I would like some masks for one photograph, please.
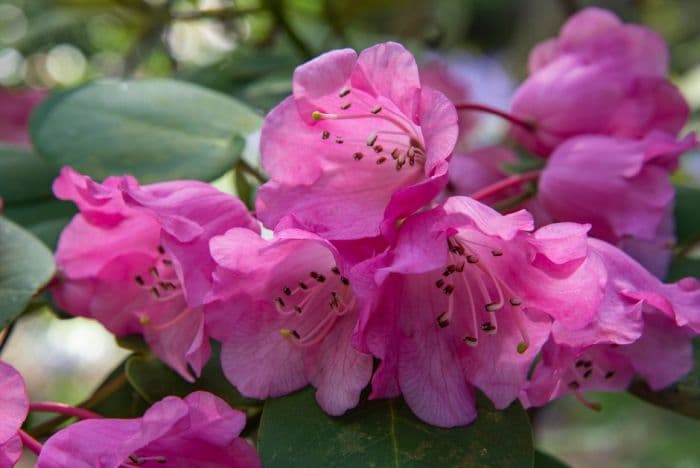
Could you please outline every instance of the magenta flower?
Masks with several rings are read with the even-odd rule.
[[[517,157],[513,151],[505,147],[497,146],[489,146],[462,153],[456,152],[451,159],[449,169],[449,183],[446,191],[451,195],[462,195],[467,196],[508,176],[503,166],[517,162]],[[489,204],[495,203],[499,200],[518,193],[517,188],[512,191],[505,190],[496,196],[487,198],[483,202]]]
[[[429,59],[421,64],[419,68],[420,79],[422,86],[428,86],[442,93],[453,103],[462,103],[469,102],[472,96],[471,87],[467,79],[458,75],[451,65],[449,61],[437,55],[431,55]],[[459,141],[466,141],[477,125],[477,116],[473,113],[465,113],[459,116]]]
[[[13,467],[22,454],[22,443],[18,433],[28,414],[29,400],[24,382],[19,373],[9,364],[0,361],[0,407],[0,467]]]
[[[30,89],[20,90],[10,90],[0,87],[0,142],[26,146],[30,145],[28,130],[28,124],[30,115],[33,109],[47,94],[43,91]]]
[[[589,239],[591,255],[597,257],[605,266],[607,279],[605,296],[594,320],[582,329],[570,330],[557,324],[553,327],[552,337],[544,347],[542,358],[521,398],[528,406],[540,406],[561,395],[573,393],[585,404],[589,404],[581,392],[589,390],[619,391],[626,389],[635,373],[644,378],[654,390],[662,389],[680,378],[693,367],[692,338],[700,333],[700,281],[689,277],[673,284],[664,284],[631,258],[615,247],[597,239]]]
[[[384,256],[384,261],[371,261],[379,287],[376,299],[363,310],[356,343],[382,360],[372,380],[372,398],[391,397],[401,393],[416,415],[430,424],[448,427],[469,423],[476,416],[472,386],[480,387],[499,409],[505,408],[516,398],[525,384],[528,368],[548,337],[553,318],[571,328],[583,328],[592,318],[602,297],[601,265],[587,261],[586,226],[571,224],[552,224],[532,233],[533,223],[530,214],[522,210],[505,216],[467,197],[453,197],[434,210],[411,216],[402,224],[395,249]]]
[[[60,431],[47,440],[39,456],[37,467],[42,468],[77,467],[96,467],[109,468],[142,466],[203,467],[218,467],[253,468],[262,466],[254,448],[238,436],[245,426],[245,414],[229,407],[226,402],[207,392],[195,392],[182,399],[170,396],[154,404],[140,419],[91,419],[78,422]]]
[[[273,227],[286,216],[295,218],[296,224],[327,239],[352,239],[378,236],[381,228],[392,228],[395,220],[411,213],[433,199],[447,182],[447,162],[456,142],[458,130],[456,109],[444,95],[421,84],[414,57],[398,43],[383,43],[365,50],[359,56],[351,49],[331,51],[297,68],[294,75],[293,95],[272,110],[265,120],[261,138],[262,165],[272,179],[259,189],[257,203],[257,214],[266,226]]]
[[[583,134],[603,134],[616,137],[639,138],[653,130],[661,130],[675,135],[685,123],[689,114],[689,107],[679,92],[666,78],[668,67],[668,51],[662,38],[655,32],[637,25],[622,24],[612,13],[596,8],[588,8],[569,19],[562,28],[558,38],[548,40],[534,48],[529,59],[530,76],[515,93],[511,109],[514,114],[534,124],[534,131],[515,127],[512,131],[520,143],[533,152],[545,156],[566,139]]]
[[[110,177],[101,185],[67,167],[53,185],[57,198],[73,200],[81,210],[65,229],[60,238],[56,255],[60,278],[53,291],[57,304],[73,314],[95,318],[116,335],[143,334],[155,354],[188,380],[192,380],[189,365],[197,375],[210,354],[208,334],[202,308],[215,265],[208,255],[208,243],[210,238],[236,226],[258,230],[257,224],[240,201],[218,191],[205,183],[192,181],[169,182],[139,187],[135,179],[128,177]]]
[[[667,256],[672,228],[672,219],[668,218],[673,206],[674,190],[668,175],[677,167],[680,155],[697,144],[694,133],[678,142],[669,135],[659,132],[653,132],[643,139],[635,140],[587,135],[571,138],[556,149],[550,157],[540,179],[538,199],[555,221],[571,221],[592,224],[591,235],[618,245],[628,238],[641,240],[659,247],[648,246],[657,254],[649,255],[647,261],[658,273],[666,269],[663,261]],[[637,248],[645,253],[650,250]],[[661,262],[654,262],[661,255]]]
[[[212,305],[210,315],[218,314],[220,319],[217,338],[223,341],[222,366],[226,375],[243,395],[261,399],[285,395],[310,383],[317,388],[317,401],[328,414],[339,415],[358,404],[361,390],[368,384],[372,371],[372,356],[355,351],[349,342],[358,317],[355,294],[336,249],[327,241],[301,230],[280,231],[272,241],[263,240],[258,234],[246,229],[233,229],[211,240],[211,253],[218,265],[214,294],[221,302]]]

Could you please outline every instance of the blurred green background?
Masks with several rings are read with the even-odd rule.
[[[661,33],[670,44],[672,76],[695,110],[689,129],[700,129],[700,0],[650,0],[593,2],[572,0],[402,0],[197,0],[0,0],[0,86],[64,89],[101,77],[176,77],[229,93],[264,113],[290,92],[291,74],[296,65],[324,51],[340,47],[362,48],[387,39],[402,41],[419,56],[432,52],[449,54],[462,53],[488,57],[501,65],[511,90],[525,75],[528,50],[540,40],[555,35],[566,17],[581,8],[595,4],[613,10],[626,21],[642,23]],[[600,413],[593,412],[571,399],[563,399],[533,414],[537,443],[539,447],[574,466],[677,467],[700,467],[700,422],[659,409],[626,394],[590,396],[604,405]],[[52,399],[75,403],[83,399],[126,354],[99,325],[82,319],[60,320],[44,309],[23,318],[1,356],[25,373],[33,398]],[[700,186],[700,155],[687,155],[677,180]]]

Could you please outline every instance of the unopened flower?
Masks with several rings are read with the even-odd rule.
[[[668,51],[663,39],[656,33],[639,25],[623,24],[613,13],[597,8],[588,8],[569,19],[562,28],[559,37],[544,42],[533,49],[529,59],[530,76],[515,93],[511,109],[516,116],[532,123],[534,129],[513,128],[513,133],[520,143],[533,152],[546,156],[563,141],[574,136],[586,134],[599,134],[625,138],[639,138],[653,130],[660,130],[675,135],[687,121],[690,109],[679,92],[668,80]]]
[[[538,200],[555,221],[570,221],[591,224],[591,235],[617,245],[629,238],[657,244],[667,243],[665,249],[654,249],[657,255],[645,255],[647,262],[660,272],[666,269],[661,264],[670,248],[669,240],[672,223],[669,219],[675,192],[669,176],[677,166],[680,155],[697,144],[694,133],[679,141],[662,132],[654,132],[639,140],[587,135],[571,138],[557,148],[548,160],[539,182]],[[654,261],[660,254],[662,262]],[[663,237],[661,242],[654,241]]]
[[[362,389],[368,384],[372,371],[372,356],[356,351],[349,343],[359,315],[355,293],[336,249],[327,241],[304,231],[291,229],[279,232],[273,241],[266,241],[250,230],[232,229],[224,235],[211,239],[211,252],[218,265],[213,295],[220,301],[211,305],[209,315],[219,317],[218,338],[223,341],[222,366],[226,375],[243,395],[262,399],[287,394],[310,383],[317,388],[317,401],[328,414],[338,415],[357,405]]]
[[[195,392],[182,399],[170,396],[154,404],[140,419],[89,419],[73,424],[53,435],[44,445],[37,463],[37,468],[90,467],[114,468],[144,466],[193,467],[214,467],[253,468],[260,467],[260,460],[254,448],[244,440],[238,437],[245,425],[245,414],[229,407],[226,402],[208,392]]]
[[[383,228],[392,228],[396,220],[417,210],[437,195],[447,182],[447,161],[456,143],[458,129],[456,109],[444,95],[421,84],[417,66],[412,55],[398,43],[383,43],[365,50],[359,56],[351,49],[331,51],[297,68],[294,75],[292,96],[286,99],[266,116],[261,135],[262,166],[272,178],[258,190],[257,214],[267,227],[275,227],[284,217],[293,217],[297,225],[329,239],[352,239],[378,236]]]
[[[373,266],[378,284],[376,299],[363,310],[357,342],[382,361],[372,380],[372,398],[391,397],[401,393],[415,414],[430,424],[449,427],[469,423],[476,415],[473,387],[478,387],[500,408],[505,408],[516,398],[524,385],[529,367],[549,335],[552,320],[562,321],[572,328],[581,328],[591,320],[602,297],[602,282],[598,265],[587,260],[586,226],[568,223],[551,225],[532,233],[533,221],[528,212],[522,211],[505,216],[467,197],[453,197],[434,210],[414,215],[402,223],[396,247]]]
[[[28,414],[29,400],[23,379],[17,371],[7,363],[0,361],[0,467],[13,467],[22,454],[22,443],[18,433]]]
[[[43,91],[29,89],[17,90],[10,90],[0,87],[0,142],[25,146],[29,144],[28,124],[30,115],[33,109],[47,94]]]
[[[221,192],[202,182],[190,181],[167,182],[139,187],[135,179],[128,177],[110,177],[102,185],[66,167],[53,185],[57,198],[73,200],[81,210],[61,234],[56,255],[60,278],[52,290],[57,303],[72,314],[95,318],[116,335],[143,334],[155,354],[188,380],[192,380],[189,365],[197,375],[211,353],[202,307],[210,283],[214,264],[208,255],[208,240],[234,226],[257,230],[257,224],[240,201]]]

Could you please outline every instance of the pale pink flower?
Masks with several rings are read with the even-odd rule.
[[[155,354],[188,380],[192,379],[188,365],[198,375],[210,352],[206,321],[202,309],[215,264],[208,256],[208,243],[210,238],[236,226],[257,230],[257,224],[240,201],[217,190],[205,183],[193,181],[166,182],[139,187],[135,179],[128,177],[110,177],[101,185],[66,167],[54,184],[54,192],[59,199],[74,200],[80,211],[61,234],[56,254],[59,278],[52,290],[57,304],[72,314],[95,318],[116,335],[143,334]]]
[[[23,379],[17,371],[7,363],[0,361],[0,467],[13,467],[22,454],[22,443],[18,433],[28,414],[29,400]]]
[[[679,92],[668,80],[668,50],[662,38],[653,31],[637,25],[623,24],[610,12],[596,8],[588,8],[570,18],[562,28],[558,38],[546,41],[533,49],[529,60],[530,76],[515,93],[511,109],[515,115],[533,123],[534,131],[513,127],[513,133],[520,143],[533,152],[545,156],[566,139],[583,134],[599,134],[627,138],[639,138],[653,130],[661,130],[675,135],[687,121],[690,109]]]
[[[466,197],[453,197],[434,210],[413,215],[402,224],[396,247],[384,256],[355,267],[375,273],[378,289],[373,300],[366,301],[355,340],[358,346],[369,351],[382,361],[372,380],[372,398],[391,397],[402,394],[415,414],[428,423],[448,427],[469,423],[476,416],[473,387],[478,387],[500,408],[505,408],[516,398],[524,385],[529,367],[549,335],[552,320],[560,321],[570,328],[583,328],[592,318],[602,297],[601,265],[587,259],[586,226],[569,223],[546,226],[533,233],[533,219],[525,210],[503,216],[489,207]]]
[[[362,389],[368,384],[372,371],[372,356],[357,351],[349,344],[358,316],[358,308],[353,288],[345,274],[347,267],[334,247],[327,241],[304,231],[292,229],[278,232],[272,241],[263,240],[258,234],[246,229],[232,229],[224,235],[212,238],[211,253],[218,265],[213,295],[220,301],[211,305],[208,314],[219,317],[216,338],[222,340],[222,366],[226,375],[243,395],[261,399],[285,395],[310,383],[317,388],[316,397],[322,408],[331,415],[338,415],[357,405]]]
[[[194,392],[183,399],[170,396],[154,404],[140,419],[87,419],[71,425],[52,436],[44,445],[37,463],[37,468],[58,468],[69,467],[82,468],[97,467],[108,468],[149,466],[225,468],[256,468],[262,466],[254,448],[239,436],[245,425],[245,414],[230,408],[226,402],[207,392]]]
[[[456,142],[458,130],[456,109],[444,95],[421,84],[417,66],[412,55],[400,45],[390,42],[371,47],[358,55],[349,49],[331,51],[297,68],[294,74],[293,94],[269,113],[263,126],[261,140],[262,165],[272,179],[258,190],[257,213],[265,225],[272,228],[284,217],[294,217],[296,225],[329,239],[350,239],[374,237],[394,227],[394,221],[415,211],[434,198],[447,183],[447,162]]]

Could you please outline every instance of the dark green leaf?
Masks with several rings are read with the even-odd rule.
[[[149,405],[124,377],[126,360],[109,375],[95,393],[98,397],[97,401],[93,404],[88,405],[89,409],[106,417],[117,418],[131,418],[140,417],[148,409]],[[105,393],[104,397],[100,396],[101,391]]]
[[[679,185],[676,188],[675,214],[676,222],[676,234],[678,239],[678,243],[682,245],[690,241],[700,239],[700,189]]]
[[[677,258],[672,261],[667,279],[670,283],[686,277],[700,277],[700,259],[694,258]]]
[[[52,277],[55,270],[52,253],[33,235],[5,218],[0,218],[0,329],[22,312],[32,298]]]
[[[562,461],[554,457],[539,450],[535,450],[534,461],[534,468],[568,468],[569,465]]]
[[[260,128],[261,117],[231,97],[191,84],[172,80],[147,80],[143,81],[97,81],[70,91],[55,94],[44,102],[33,114],[31,124],[32,139],[40,155],[56,167],[67,165],[100,180],[110,175],[131,173],[144,183],[180,178],[212,180],[224,173],[235,164],[245,144],[245,136]]]
[[[694,369],[685,377],[664,390],[657,392],[653,392],[645,382],[641,380],[635,380],[632,384],[629,390],[631,393],[655,405],[666,408],[693,418],[700,419],[700,340],[694,341],[695,364]]]
[[[517,404],[504,411],[498,411],[480,398],[478,419],[467,427],[444,429],[430,426],[418,420],[401,399],[365,402],[342,417],[329,417],[319,408],[314,398],[314,389],[308,388],[292,395],[267,401],[264,407],[259,434],[259,448],[264,466],[307,467],[312,466],[355,467],[362,466],[391,467],[483,467],[488,466],[511,467],[531,467],[533,463],[533,452],[531,428],[526,412]]]
[[[23,203],[8,204],[5,209],[3,214],[17,223],[29,230],[43,241],[49,247],[54,248],[61,232],[65,226],[76,212],[75,206],[71,203],[49,198]]]
[[[214,344],[212,356],[202,370],[202,374],[195,383],[191,384],[186,381],[166,365],[150,354],[142,355],[133,355],[126,362],[126,372],[130,383],[147,402],[153,403],[168,395],[185,396],[194,391],[203,390],[213,393],[225,400],[232,406],[238,408],[245,408],[258,406],[259,402],[241,396],[225,377],[220,367],[219,352],[219,346]]]
[[[19,147],[0,144],[0,196],[6,205],[16,203],[47,199],[52,196],[51,191],[52,182],[58,174],[58,171],[41,158],[34,154],[31,150]]]
[[[241,169],[235,171],[234,175],[234,179],[236,192],[238,196],[241,200],[249,209],[253,209],[254,207],[255,189],[251,183],[247,178]]]

